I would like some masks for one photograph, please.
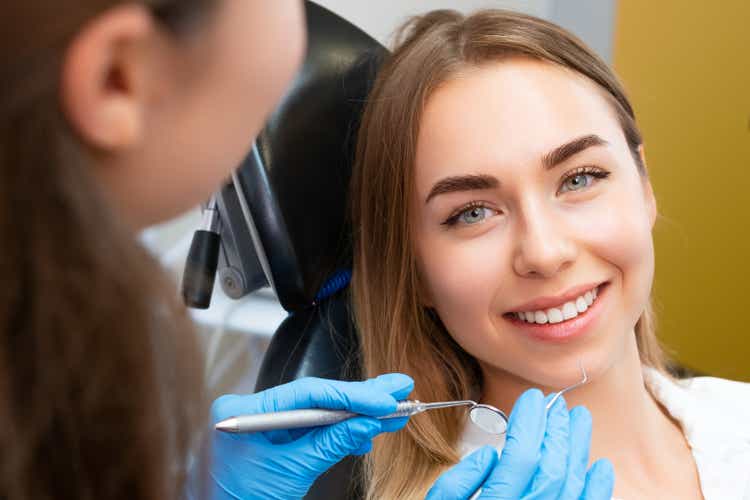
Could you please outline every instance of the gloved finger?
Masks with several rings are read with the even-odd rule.
[[[564,397],[560,396],[548,411],[545,436],[542,445],[538,469],[532,480],[529,490],[524,498],[532,499],[539,498],[557,498],[564,484],[567,468],[570,435],[569,434],[569,415]]]
[[[537,469],[540,457],[541,448],[545,433],[547,417],[545,407],[545,400],[542,392],[537,389],[529,389],[521,395],[515,404],[509,420],[505,444],[497,465],[486,481],[482,494],[482,498],[500,498],[505,499],[520,498],[530,482]]]
[[[253,394],[246,396],[240,396],[236,394],[226,394],[215,399],[211,406],[211,422],[215,424],[217,422],[244,413],[253,413],[257,412],[257,396]]]
[[[355,453],[371,442],[373,438],[381,432],[381,424],[379,420],[368,417],[358,417],[325,427],[321,427],[307,434],[303,439],[310,441],[309,449],[315,451],[316,459],[324,462],[326,466],[323,470],[338,462],[345,457]]]
[[[570,433],[568,467],[565,481],[560,497],[561,500],[577,500],[581,498],[582,492],[584,487],[589,458],[590,444],[592,428],[592,421],[590,413],[585,407],[577,406],[570,411]]]
[[[425,500],[462,500],[469,499],[481,486],[497,462],[497,453],[495,449],[489,446],[484,446],[463,459],[440,476],[430,489]]]
[[[586,482],[583,493],[581,497],[582,500],[611,500],[615,478],[614,469],[610,461],[606,459],[600,459],[595,462],[590,469],[586,477]]]
[[[316,378],[305,378],[264,391],[258,395],[262,394],[261,411],[280,411],[304,408],[321,408],[346,410],[370,416],[379,416],[394,412],[397,404],[391,393],[401,394],[405,391],[410,392],[413,388],[413,380],[406,375],[393,373],[360,382],[348,382]]]
[[[382,432],[395,432],[400,430],[405,427],[408,422],[408,417],[401,417],[397,418],[381,419]]]
[[[412,383],[390,392],[394,399],[398,401],[408,399],[409,394],[413,391],[414,387],[413,381]]]
[[[363,382],[367,391],[373,390],[387,392],[396,400],[402,400],[407,398],[414,388],[414,382],[412,378],[407,375],[399,373],[389,373],[380,375],[374,378],[369,379]]]
[[[304,427],[306,428],[284,429],[272,431],[267,431],[262,433],[268,441],[274,444],[283,444],[294,441],[305,435],[317,427]]]
[[[366,443],[357,450],[352,453],[351,454],[351,455],[358,456],[364,455],[368,453],[372,450],[372,441],[369,441]]]

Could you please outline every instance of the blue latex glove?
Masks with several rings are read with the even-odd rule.
[[[495,467],[498,461],[498,454],[492,446],[484,446],[469,455],[440,476],[428,492],[426,500],[462,500],[469,499],[481,487]]]
[[[326,427],[248,434],[231,434],[213,431],[213,458],[211,466],[212,499],[297,499],[303,497],[315,480],[330,467],[348,455],[367,453],[371,447],[371,440],[381,432],[393,432],[406,426],[407,418],[380,420],[373,418],[396,411],[397,400],[405,399],[413,388],[413,379],[403,374],[388,374],[362,382],[346,382],[314,378],[305,378],[248,396],[229,395],[218,398],[213,404],[211,414],[213,423],[236,415],[310,408],[346,410],[370,416],[357,417]]]
[[[499,459],[494,457],[494,450],[481,449],[467,457],[440,477],[428,494],[428,500],[469,499],[481,486],[480,500],[499,499],[610,500],[614,484],[614,469],[607,459],[598,460],[587,472],[591,434],[591,415],[584,407],[577,407],[568,413],[563,397],[559,398],[547,413],[545,407],[551,396],[545,399],[539,390],[532,389],[525,392],[516,403],[510,417],[505,445]]]

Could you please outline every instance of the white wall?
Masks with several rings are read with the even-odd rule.
[[[357,0],[312,0],[316,3],[340,15],[365,31],[386,46],[390,46],[389,38],[395,28],[409,17],[438,9],[453,9],[467,14],[473,11],[485,8],[502,8],[521,11],[540,17],[547,18],[551,13],[553,0],[406,0],[379,0],[375,1]]]
[[[390,46],[390,37],[394,30],[409,17],[437,9],[453,9],[467,14],[482,8],[500,8],[519,11],[552,21],[574,32],[602,56],[605,60],[610,61],[612,46],[612,38],[614,27],[615,0],[410,0],[379,0],[375,1],[357,0],[312,0],[317,3],[340,15],[365,31],[386,46]]]

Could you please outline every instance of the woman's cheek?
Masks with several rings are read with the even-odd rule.
[[[499,285],[502,262],[502,251],[492,234],[486,234],[469,240],[450,240],[436,238],[423,248],[429,249],[425,254],[420,267],[425,274],[430,301],[449,331],[475,330],[471,325],[478,327],[489,317],[493,296]]]
[[[632,314],[639,316],[649,296],[654,268],[654,253],[650,221],[642,200],[622,193],[605,202],[605,206],[592,205],[585,210],[578,213],[570,223],[584,252],[591,254],[596,261],[612,269],[615,275],[611,278],[621,277],[626,308],[630,309]]]

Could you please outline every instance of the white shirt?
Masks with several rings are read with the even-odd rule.
[[[706,500],[750,500],[750,384],[711,377],[699,377],[675,382],[653,369],[645,367],[643,372],[646,385],[655,398],[681,426],[696,463],[702,492]],[[469,420],[459,441],[459,451],[462,457],[484,445],[493,445],[501,452],[506,438],[492,436],[478,429]]]

